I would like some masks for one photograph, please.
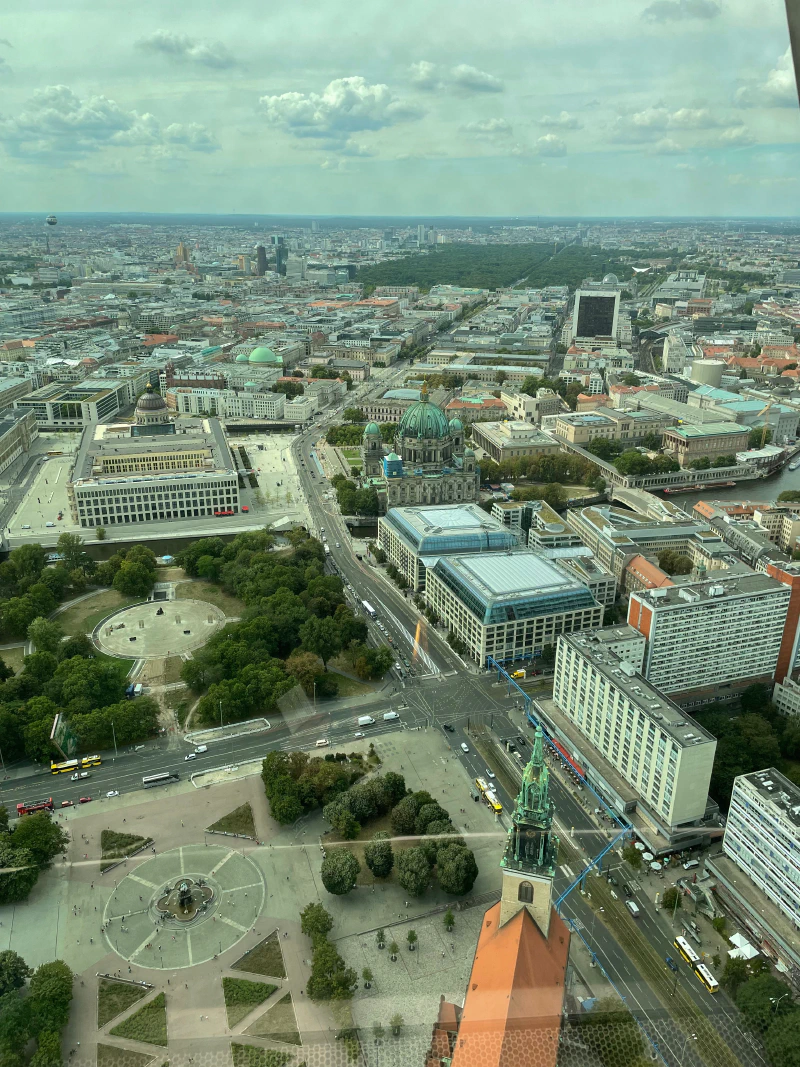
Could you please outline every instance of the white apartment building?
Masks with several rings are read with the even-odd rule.
[[[224,418],[246,418],[279,419],[283,417],[286,398],[282,393],[251,391],[238,392],[233,390],[220,390],[205,388],[176,387],[168,391],[167,404],[181,414],[220,416]]]
[[[694,692],[697,700],[680,700],[688,706],[723,697],[732,686],[741,688],[758,680],[770,681],[775,673],[784,636],[791,593],[789,586],[762,573],[726,575],[717,571],[714,578],[687,585],[667,587],[631,592],[627,621],[647,638],[644,674],[650,682],[664,692],[689,696]]]
[[[783,681],[775,683],[772,699],[778,709],[782,714],[790,716],[800,716],[800,683],[787,676]]]
[[[800,791],[797,786],[773,767],[735,778],[723,842],[723,851],[752,881],[755,885],[796,927],[800,927]]]
[[[553,693],[553,702],[640,796],[643,805],[671,831],[704,818],[717,741],[637,672],[645,642],[626,628],[598,631],[560,636],[557,646]],[[620,636],[612,641],[604,636],[609,631]]]

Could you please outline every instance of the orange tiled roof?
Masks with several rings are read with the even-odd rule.
[[[666,587],[675,585],[668,575],[655,564],[648,560],[642,555],[637,555],[630,560],[625,569],[641,581],[647,589]]]

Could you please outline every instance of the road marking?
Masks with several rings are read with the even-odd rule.
[[[183,850],[183,846],[180,846],[179,849],[180,869],[181,875],[185,874],[185,867]]]
[[[573,880],[575,876],[571,868],[566,864],[562,864],[561,867],[562,872],[571,880]]]
[[[149,888],[154,889],[158,888],[157,884],[147,880],[135,874],[131,874],[127,876],[132,880]]]
[[[132,960],[152,942],[156,935],[154,930],[152,934],[147,937],[137,949],[133,952],[129,958]]]
[[[225,916],[219,915],[218,917],[220,921],[236,929],[242,933],[246,933],[250,927],[246,927]]]
[[[187,942],[189,965],[192,966],[193,964],[193,957],[191,937],[191,932],[187,930]]]
[[[211,876],[215,876],[224,864],[234,855],[238,855],[239,854],[232,851],[229,851],[219,864],[214,867],[210,873]]]

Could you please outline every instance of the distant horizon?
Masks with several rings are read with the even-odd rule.
[[[393,220],[401,223],[434,222],[473,222],[530,225],[574,222],[585,223],[623,223],[646,222],[656,223],[749,222],[769,221],[776,222],[800,222],[800,214],[793,215],[697,214],[590,215],[568,214],[546,215],[468,215],[464,214],[442,215],[424,213],[410,214],[295,213],[223,212],[202,212],[158,211],[141,209],[96,211],[86,210],[54,211],[58,219],[134,217],[258,220],[302,220],[324,222],[348,220],[369,221],[382,224]],[[34,209],[25,211],[0,211],[0,219],[34,220],[45,214]]]

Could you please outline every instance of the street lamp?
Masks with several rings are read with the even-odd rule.
[[[770,1001],[773,1005],[773,1009],[775,1014],[777,1014],[777,1008],[779,1004],[785,997],[791,994],[788,992],[777,998],[769,997]]]
[[[223,721],[222,702],[223,701],[219,700],[220,725],[220,728],[223,729]]]
[[[111,722],[112,730],[112,734],[115,752],[115,759],[118,755],[117,744],[116,740],[114,724],[112,718]]]

